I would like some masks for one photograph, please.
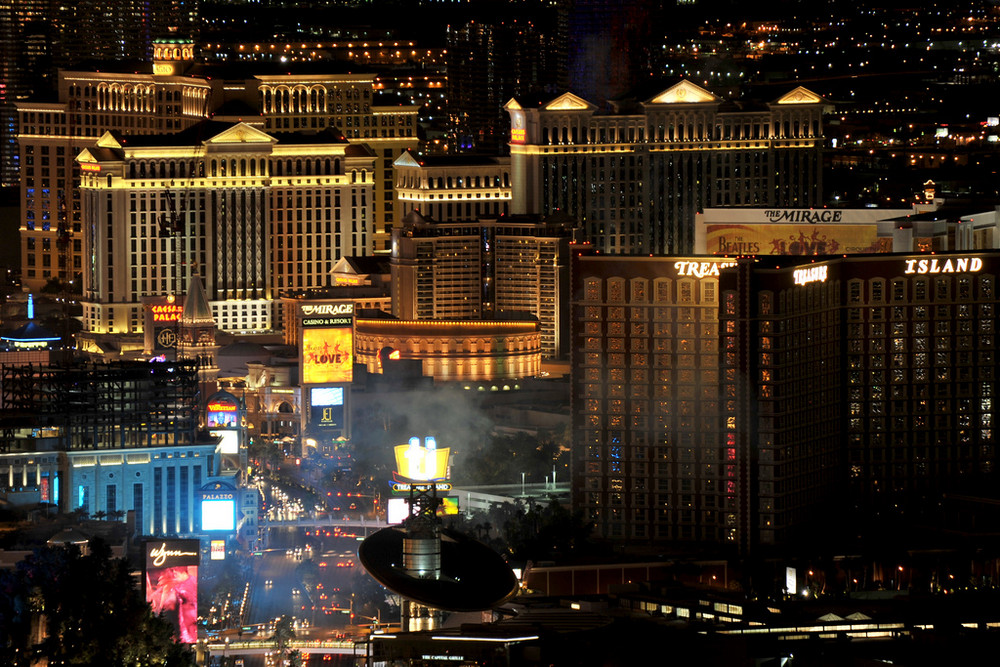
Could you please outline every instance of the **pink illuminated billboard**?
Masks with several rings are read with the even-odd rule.
[[[160,615],[172,623],[179,643],[192,644],[197,643],[197,597],[200,542],[196,540],[165,539],[145,542],[145,569],[144,585],[146,601],[151,605],[154,614]]]

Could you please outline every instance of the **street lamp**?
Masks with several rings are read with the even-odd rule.
[[[525,472],[521,472],[521,496],[524,497],[525,495],[525,480],[526,474]]]

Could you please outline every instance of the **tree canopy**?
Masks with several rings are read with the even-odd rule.
[[[89,544],[89,552],[86,556],[74,545],[41,548],[9,571],[0,571],[0,663],[19,667],[46,661],[50,664],[80,665],[189,667],[195,665],[193,652],[173,640],[173,630],[169,622],[154,615],[132,576],[126,560],[112,557],[110,549],[103,540],[96,538]]]
[[[535,435],[523,432],[518,432],[511,434],[495,433],[479,442],[469,443],[455,462],[453,478],[456,484],[514,484],[520,482],[522,472],[530,483],[540,483],[550,478],[554,467],[562,479],[568,479],[568,456],[556,438]]]
[[[593,554],[600,548],[589,538],[594,525],[584,519],[582,511],[572,511],[564,507],[557,500],[551,500],[545,505],[530,500],[511,503],[496,503],[487,510],[473,512],[471,516],[461,514],[448,517],[447,523],[450,527],[471,535],[501,554],[515,560],[540,560],[574,558]]]

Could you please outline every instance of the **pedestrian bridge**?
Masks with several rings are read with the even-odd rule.
[[[293,639],[288,642],[288,650],[297,650],[303,653],[355,655],[363,655],[365,651],[365,640],[358,641],[346,640]],[[271,639],[230,641],[226,642],[213,640],[206,643],[206,647],[213,656],[262,655],[273,653],[277,650],[277,643]]]
[[[268,519],[262,522],[262,527],[267,528],[294,527],[318,527],[360,528],[364,530],[378,530],[389,526],[388,522],[372,519],[353,519],[335,518],[327,516],[313,517],[304,516],[293,519]]]

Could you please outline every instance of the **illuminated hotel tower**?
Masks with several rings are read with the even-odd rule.
[[[415,211],[425,218],[441,222],[454,222],[509,214],[511,201],[510,158],[473,155],[422,156],[407,150],[394,163],[396,203],[396,219],[401,222],[409,213]]]
[[[268,133],[318,133],[333,127],[351,144],[368,146],[374,154],[374,194],[369,197],[365,254],[389,249],[394,197],[392,163],[405,149],[418,147],[416,106],[402,105],[377,93],[375,75],[346,73],[266,74],[269,65],[255,64],[258,74],[205,66],[195,69],[194,43],[188,41],[156,41],[151,71],[114,71],[113,65],[98,71],[58,71],[57,102],[18,102],[21,179],[21,246],[23,284],[31,289],[40,289],[53,277],[67,282],[84,271],[79,169],[73,158],[108,131],[118,131],[129,137],[180,132],[209,118],[233,123],[244,122]]]
[[[198,0],[76,0],[72,2],[57,2],[53,0],[0,0],[0,186],[17,185],[19,155],[17,146],[18,110],[16,105],[51,87],[57,68],[81,62],[102,62],[101,70],[117,61],[148,61],[152,54],[154,39],[168,35],[190,39],[196,36],[200,21]]]
[[[178,134],[127,137],[108,132],[78,156],[82,181],[83,256],[89,258],[83,272],[83,334],[135,334],[141,332],[143,298],[183,291],[196,269],[203,278],[208,302],[220,331],[267,332],[280,327],[277,291],[327,286],[330,271],[340,256],[362,254],[369,246],[374,157],[366,147],[354,145],[329,131],[315,134],[267,133],[248,125],[207,121]]]
[[[759,257],[734,260],[703,257],[629,257],[591,254],[586,245],[573,245],[572,252],[571,404],[573,424],[572,503],[583,511],[601,537],[636,544],[676,542],[730,547],[742,554],[777,545],[816,544],[826,536],[856,537],[870,521],[928,520],[936,516],[946,494],[991,495],[996,483],[996,314],[1000,253],[875,254],[828,258]]]
[[[511,117],[511,168],[513,187],[512,213],[550,214],[559,210],[580,220],[586,238],[603,253],[684,254],[693,252],[695,214],[706,207],[733,206],[811,207],[822,202],[821,122],[824,100],[801,86],[765,106],[724,100],[686,80],[633,107],[620,106],[612,113],[601,113],[596,105],[569,92],[536,104],[514,99],[505,106]]]
[[[538,319],[541,326],[542,358],[559,358],[567,352],[568,304],[565,297],[568,280],[568,247],[576,228],[572,221],[556,217],[541,219],[534,216],[516,216],[441,223],[426,220],[413,211],[393,233],[393,249],[391,259],[393,316],[406,320]]]

